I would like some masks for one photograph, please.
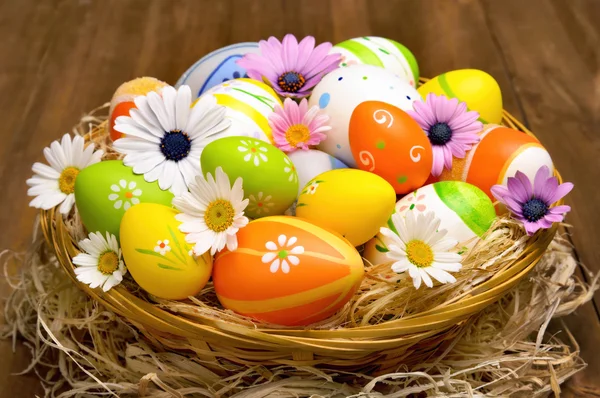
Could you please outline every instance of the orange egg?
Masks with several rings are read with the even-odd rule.
[[[382,177],[392,185],[396,193],[401,194],[411,192],[424,185],[430,174],[433,160],[431,145],[425,133],[416,122],[406,112],[392,105],[378,101],[366,101],[357,106],[352,113],[349,126],[349,140],[353,156],[359,168],[372,172]]]
[[[520,131],[497,125],[487,125],[485,129],[479,133],[481,139],[479,143],[472,147],[465,158],[461,159],[454,158],[451,170],[444,170],[438,179],[441,181],[448,180],[463,181],[475,185],[487,194],[494,201],[490,190],[493,185],[500,184],[506,185],[508,177],[513,177],[517,171],[523,172],[532,182],[538,169],[546,164],[553,171],[553,163],[549,154],[536,138]]]
[[[303,219],[283,216],[271,216],[252,221],[238,232],[238,249],[232,252],[226,250],[218,254],[214,262],[213,275],[214,288],[222,305],[240,314],[273,324],[290,326],[311,324],[331,316],[348,302],[360,285],[364,272],[362,259],[354,247],[346,240],[337,234],[316,226]]]

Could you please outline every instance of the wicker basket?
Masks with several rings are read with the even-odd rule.
[[[224,376],[237,365],[253,365],[276,366],[280,365],[317,366],[344,371],[369,373],[374,375],[396,371],[399,363],[419,363],[447,349],[447,342],[461,332],[467,323],[482,310],[499,299],[534,267],[554,237],[558,226],[538,233],[518,258],[493,276],[456,299],[436,306],[427,311],[374,325],[326,330],[261,328],[200,315],[191,319],[165,310],[160,306],[133,293],[121,285],[105,293],[100,289],[92,289],[76,280],[72,259],[78,252],[77,242],[69,233],[61,214],[54,209],[41,212],[41,226],[47,242],[55,251],[60,263],[75,284],[104,307],[120,315],[142,332],[152,344],[161,349],[165,347],[195,355],[216,373]],[[533,134],[505,110],[502,125]],[[93,131],[92,135],[106,135],[104,122]]]

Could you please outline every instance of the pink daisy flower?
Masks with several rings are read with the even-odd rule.
[[[253,79],[262,81],[266,79],[279,95],[284,97],[301,98],[310,95],[312,89],[321,79],[324,75],[337,68],[341,59],[340,54],[328,54],[333,45],[329,42],[323,43],[315,47],[315,39],[311,36],[307,36],[299,43],[294,35],[287,34],[281,42],[273,36],[266,41],[262,40],[259,43],[261,54],[248,53],[241,59],[236,62],[247,71],[247,75]]]
[[[528,235],[532,235],[540,229],[550,228],[553,223],[563,221],[565,214],[571,210],[570,206],[566,205],[552,207],[550,206],[565,196],[572,190],[574,185],[568,182],[559,185],[556,177],[550,175],[550,171],[547,166],[543,166],[537,172],[534,178],[533,185],[527,176],[519,170],[514,177],[508,177],[507,186],[499,185],[494,185],[491,189],[492,194],[512,212],[514,218],[523,223]]]
[[[465,102],[460,102],[455,98],[449,99],[443,95],[437,96],[431,93],[427,95],[426,102],[416,101],[413,104],[414,111],[408,111],[409,115],[415,119],[420,126],[427,134],[433,149],[433,157],[432,174],[437,177],[441,174],[444,168],[448,169],[452,167],[452,157],[461,158],[466,157],[466,151],[470,150],[473,144],[477,143],[480,139],[477,133],[482,130],[483,124],[478,121],[479,113],[474,111],[468,111]]]
[[[274,112],[270,114],[268,121],[273,133],[273,138],[276,146],[284,152],[292,152],[299,148],[308,150],[310,145],[317,145],[327,137],[325,133],[332,129],[328,124],[329,116],[321,113],[317,105],[308,109],[308,101],[304,98],[299,104],[290,98],[286,98],[282,108],[279,104],[274,108]]]

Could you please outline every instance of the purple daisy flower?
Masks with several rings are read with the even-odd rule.
[[[477,133],[483,129],[483,124],[478,121],[479,113],[474,111],[468,111],[465,102],[460,102],[455,98],[449,99],[443,95],[437,96],[431,92],[426,98],[425,102],[413,101],[413,111],[406,111],[420,126],[427,134],[433,149],[433,157],[432,174],[437,177],[441,174],[444,168],[448,169],[452,167],[452,157],[461,158],[466,157],[466,151],[470,150],[473,144],[477,143],[480,139]]]
[[[557,178],[551,175],[550,170],[547,166],[543,166],[537,172],[534,178],[533,187],[530,180],[524,173],[517,171],[515,177],[508,177],[507,186],[496,185],[491,188],[492,194],[511,211],[515,219],[523,223],[528,235],[533,235],[537,230],[550,228],[554,222],[560,222],[564,219],[564,215],[571,210],[570,205],[550,206],[569,193],[574,185],[568,182],[559,185]]]
[[[236,62],[246,70],[249,77],[253,79],[262,81],[266,79],[279,95],[284,97],[301,98],[310,95],[312,89],[321,79],[324,75],[337,68],[341,59],[340,54],[328,54],[333,45],[329,42],[323,43],[315,47],[315,37],[307,36],[299,43],[294,35],[288,33],[281,42],[273,36],[266,41],[262,40],[259,43],[261,54],[248,53],[241,59]]]

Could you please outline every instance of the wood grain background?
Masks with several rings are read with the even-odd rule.
[[[575,183],[575,189],[566,201],[574,207],[567,220],[573,225],[571,238],[580,261],[593,271],[600,271],[599,229],[600,177],[600,75],[600,0],[305,0],[301,1],[285,0],[97,0],[0,0],[0,203],[0,247],[22,250],[28,243],[35,214],[27,205],[25,180],[31,175],[30,167],[33,162],[43,160],[41,149],[73,126],[85,112],[108,100],[119,83],[147,74],[172,83],[194,62],[203,55],[224,45],[293,33],[299,36],[314,35],[318,41],[336,42],[357,36],[376,35],[395,39],[410,48],[416,56],[423,76],[431,77],[451,69],[478,68],[492,74],[501,85],[505,107],[528,125],[546,146],[565,179]],[[564,396],[600,396],[600,355],[595,351],[600,347],[599,292],[593,301],[565,320],[577,339],[589,367],[563,387]],[[34,376],[12,376],[28,363],[28,349],[18,344],[14,356],[9,342],[0,342],[0,397],[23,397],[44,394]]]

